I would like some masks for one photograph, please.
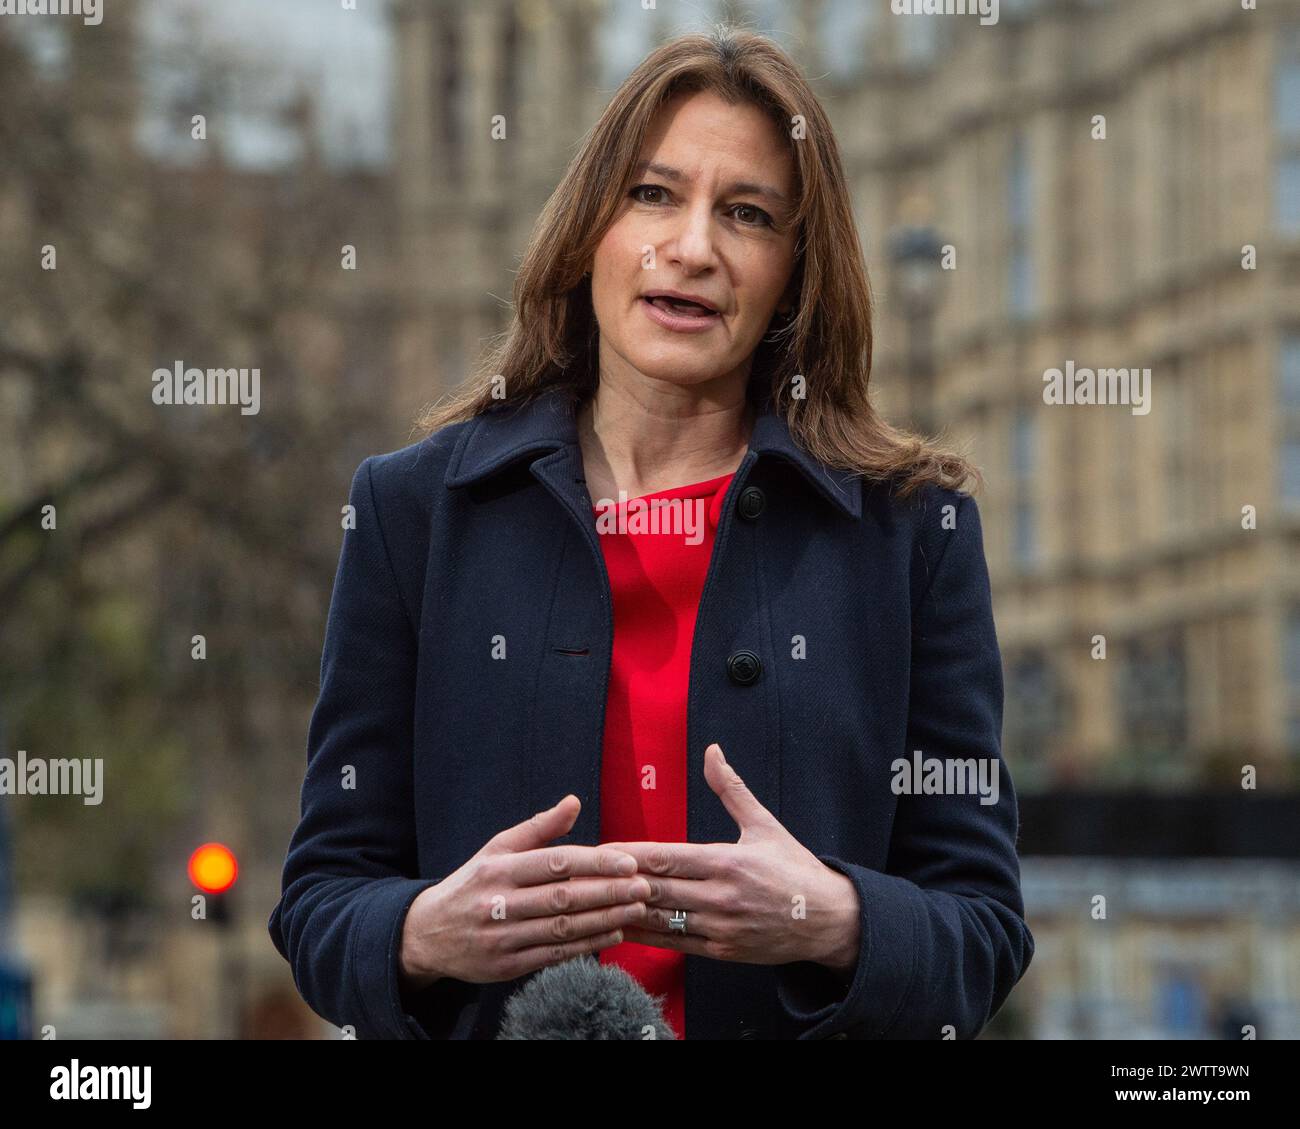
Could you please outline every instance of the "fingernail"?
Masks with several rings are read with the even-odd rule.
[[[637,866],[636,859],[630,856],[625,856],[618,861],[617,867],[619,871],[623,873],[634,873]]]

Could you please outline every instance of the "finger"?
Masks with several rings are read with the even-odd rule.
[[[534,886],[574,877],[607,876],[629,877],[635,875],[637,867],[635,858],[629,853],[605,846],[563,845],[536,849],[508,855],[505,860],[505,875],[518,886]]]
[[[666,934],[641,928],[629,927],[623,930],[624,939],[629,942],[701,956],[716,958],[711,942],[707,938],[677,932]]]
[[[727,916],[724,912],[705,910],[690,910],[687,915],[687,930],[685,935],[712,939],[722,936],[726,928]],[[672,930],[669,925],[669,920],[674,910],[688,908],[678,905],[660,907],[654,906],[647,907],[647,913],[644,919],[635,923],[634,927],[640,930],[677,936],[683,935],[680,930]]]
[[[703,844],[648,842],[614,842],[601,845],[631,855],[636,861],[638,871],[643,874],[699,879],[719,877],[733,863],[736,850],[736,844]]]
[[[730,908],[731,891],[716,879],[703,879],[668,877],[645,873],[644,878],[649,887],[649,895],[640,899],[650,905],[686,910],[723,912]]]
[[[589,953],[594,953],[608,947],[622,943],[625,931],[616,930],[611,932],[559,944],[549,944],[521,950],[503,962],[504,978],[512,979],[529,974],[545,967]]]
[[[581,809],[581,804],[575,795],[568,794],[551,808],[535,814],[528,819],[496,834],[484,848],[490,853],[517,852],[543,847],[552,840],[566,834],[572,827]]]
[[[747,828],[766,826],[778,822],[772,814],[762,805],[737,773],[726,761],[720,746],[715,741],[706,748],[704,759],[704,770],[707,781],[742,832]]]
[[[580,913],[555,915],[516,922],[502,937],[502,943],[509,951],[550,944],[562,944],[592,936],[605,934],[629,925],[644,925],[648,915],[647,907],[642,902],[633,902],[625,905],[599,908]]]
[[[647,878],[638,876],[628,879],[616,878],[577,878],[521,888],[511,893],[506,909],[507,918],[518,920],[579,912],[604,906],[620,905],[632,902],[646,902],[653,890]]]

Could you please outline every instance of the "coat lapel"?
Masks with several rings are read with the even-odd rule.
[[[536,724],[529,791],[535,809],[549,807],[568,790],[577,794],[584,805],[569,840],[594,844],[600,840],[600,757],[590,750],[603,748],[603,723],[613,639],[612,598],[585,481],[576,424],[576,401],[567,390],[555,387],[521,405],[503,404],[479,416],[460,438],[444,480],[453,489],[481,482],[527,459],[530,472],[573,520],[565,525],[554,591],[539,592],[552,606],[536,689]],[[696,842],[735,841],[738,830],[702,774],[704,748],[715,739],[761,803],[779,817],[780,773],[777,692],[767,612],[759,596],[759,531],[752,523],[735,521],[736,501],[764,460],[781,459],[796,467],[809,487],[848,518],[861,515],[861,490],[854,474],[825,467],[795,444],[783,419],[764,401],[756,417],[749,448],[729,486],[702,595],[693,640],[687,707],[688,841]],[[735,687],[727,676],[727,657],[742,647],[762,654],[767,674],[751,687]]]
[[[507,403],[494,407],[476,419],[462,435],[450,461],[444,482],[449,487],[458,487],[489,477],[519,460],[567,446],[577,449],[576,400],[568,389],[557,387],[544,390],[522,405]],[[784,417],[772,410],[770,399],[764,398],[757,414],[749,448],[756,457],[781,458],[798,468],[809,485],[847,516],[861,517],[861,496],[856,472],[827,467],[800,448],[794,441]],[[581,460],[579,454],[577,479],[581,484]]]

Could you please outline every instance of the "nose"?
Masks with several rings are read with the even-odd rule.
[[[717,264],[714,219],[710,204],[706,201],[701,201],[679,211],[678,227],[673,243],[671,259],[687,274],[694,274]]]

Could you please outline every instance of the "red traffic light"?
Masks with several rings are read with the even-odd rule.
[[[222,844],[211,842],[200,846],[191,854],[188,865],[188,874],[194,885],[205,893],[218,894],[228,890],[235,882],[238,869],[235,857],[231,851]]]

